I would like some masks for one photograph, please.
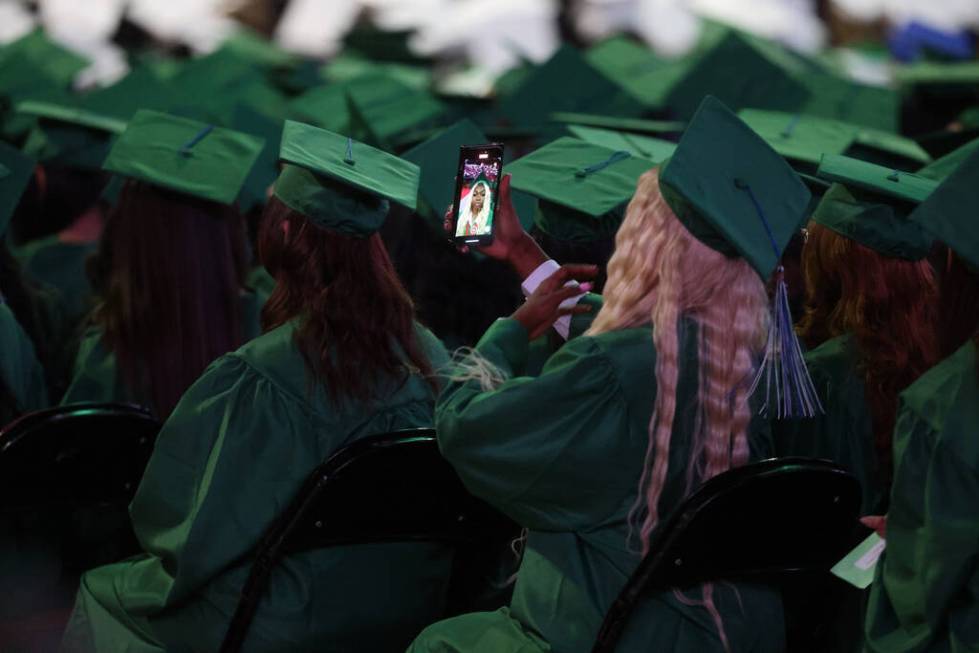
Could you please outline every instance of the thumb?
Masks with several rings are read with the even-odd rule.
[[[506,199],[508,200],[510,195],[510,181],[511,177],[509,174],[505,174],[501,180],[499,185],[498,192],[499,197],[501,200]]]

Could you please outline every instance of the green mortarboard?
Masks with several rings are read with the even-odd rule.
[[[646,108],[618,84],[589,63],[581,52],[567,44],[561,48],[546,62],[531,71],[512,92],[502,98],[500,105],[502,115],[513,125],[533,129],[542,128],[551,113],[563,111],[598,113],[608,116],[635,117],[641,115]]]
[[[345,132],[349,131],[350,115],[346,92],[350,82],[321,85],[313,88],[293,99],[290,105],[291,111],[308,122],[330,131]]]
[[[640,176],[656,166],[656,162],[633,155],[629,151],[613,149],[571,137],[562,137],[524,156],[508,166],[512,187],[536,197],[540,200],[539,213],[535,218],[538,228],[553,237],[568,241],[585,242],[614,235],[624,215],[623,209],[634,193]]]
[[[979,128],[979,106],[973,106],[966,109],[960,113],[956,120],[958,122],[965,128]]]
[[[709,94],[736,110],[749,107],[788,111],[799,110],[809,98],[809,92],[799,80],[804,71],[796,59],[787,54],[782,48],[756,37],[730,30],[690,62],[682,77],[669,91],[667,103],[680,117],[690,116],[700,105],[704,97]]]
[[[617,83],[647,108],[660,108],[664,106],[670,90],[685,74],[690,64],[688,60],[672,60],[659,57],[646,47],[627,37],[615,36],[593,46],[585,54],[588,62],[605,75]]]
[[[555,122],[580,125],[591,127],[649,134],[679,133],[685,129],[687,123],[679,121],[654,120],[612,117],[600,114],[590,114],[570,112],[556,112],[549,115],[549,119]]]
[[[4,92],[27,91],[36,86],[50,84],[62,88],[68,88],[77,74],[89,65],[88,60],[56,43],[46,36],[42,30],[38,29],[7,45],[0,53],[0,87]]]
[[[811,94],[800,110],[804,114],[838,120],[848,123],[895,133],[899,130],[900,106],[900,95],[892,89],[861,84],[827,72],[813,71],[799,78]]]
[[[126,123],[118,119],[91,112],[71,105],[30,100],[19,103],[16,107],[18,113],[38,118],[38,124],[29,135],[23,147],[24,153],[41,163],[50,163],[89,170],[100,170],[115,137],[125,129]]]
[[[128,121],[140,109],[164,111],[170,108],[174,102],[174,90],[170,84],[147,66],[140,66],[132,70],[129,74],[110,86],[89,93],[79,99],[79,105],[90,111]]]
[[[576,138],[614,150],[623,150],[628,151],[635,156],[649,160],[658,164],[671,157],[676,147],[676,143],[660,139],[648,137],[626,132],[576,125],[568,125],[567,130]]]
[[[516,92],[535,69],[535,65],[525,61],[524,63],[508,70],[501,75],[495,80],[493,85],[494,93],[497,97],[504,98]]]
[[[222,43],[219,49],[224,50],[241,59],[263,68],[287,68],[297,64],[298,58],[256,32],[247,28],[240,28]]]
[[[421,66],[376,61],[359,55],[348,53],[343,53],[333,59],[321,69],[320,74],[328,83],[349,82],[368,76],[383,75],[415,90],[424,90],[430,87],[432,80],[432,73],[430,68]]]
[[[10,219],[19,202],[21,196],[29,183],[34,167],[34,162],[28,157],[14,148],[0,141],[0,238],[4,234]]]
[[[366,24],[362,24],[347,32],[343,40],[344,49],[342,55],[353,55],[376,61],[422,64],[430,63],[426,58],[415,54],[409,46],[409,41],[414,32],[410,30],[385,30]]]
[[[710,247],[730,256],[739,255],[747,259],[761,277],[767,279],[777,267],[781,253],[803,221],[811,195],[805,184],[781,156],[716,98],[709,97],[704,100],[681,139],[675,152],[660,174],[661,187],[670,206],[695,237]]]
[[[204,199],[231,205],[238,196],[263,147],[263,141],[247,134],[156,111],[140,110],[133,118],[112,148],[104,165],[104,170]]]
[[[413,134],[421,130],[429,130],[440,122],[447,109],[428,91],[413,89],[394,79],[379,74],[360,78],[351,82],[347,89],[347,97],[351,120],[351,132],[383,149],[391,149],[413,138]]]
[[[941,181],[946,178],[974,152],[979,150],[979,137],[921,168],[917,173],[920,176]]]
[[[927,256],[931,248],[932,238],[922,227],[907,218],[914,208],[931,194],[938,182],[911,174],[893,170],[852,158],[828,154],[819,166],[819,176],[834,183],[823,197],[812,217],[814,221],[885,256],[910,260],[919,260]]]
[[[753,109],[743,109],[738,116],[787,159],[803,164],[804,169],[813,170],[824,154],[844,154],[877,163],[888,164],[898,167],[915,167],[929,161],[930,157],[915,143],[909,139],[893,134],[835,120],[805,115]]]
[[[399,157],[341,135],[298,122],[286,121],[283,132],[280,159],[286,164],[275,185],[274,193],[279,200],[320,227],[357,237],[368,237],[380,228],[388,212],[390,200],[412,210],[416,209],[420,172],[418,166]]]
[[[949,86],[979,86],[979,61],[975,61],[956,63],[948,63],[923,61],[915,64],[896,67],[894,71],[895,78],[899,85],[906,86],[932,85]]]
[[[934,191],[911,215],[910,219],[920,224],[938,239],[945,244],[975,270],[979,272],[979,229],[977,229],[977,217],[979,213],[979,194],[975,191],[979,183],[979,150],[974,150]]]

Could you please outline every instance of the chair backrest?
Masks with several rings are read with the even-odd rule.
[[[514,534],[518,529],[507,519],[468,492],[452,468],[440,455],[433,429],[415,429],[364,438],[336,452],[312,473],[291,504],[269,529],[258,548],[253,565],[221,649],[222,653],[239,651],[273,568],[283,556],[304,551],[340,545],[386,542],[445,542],[462,546],[489,538],[499,538],[501,533]]]
[[[135,492],[153,449],[160,423],[143,409],[131,405],[94,403],[61,406],[24,415],[0,430],[0,506],[3,510],[38,509],[48,505],[91,505],[103,502],[129,502]]]
[[[784,458],[757,462],[725,472],[711,479],[688,497],[654,534],[649,552],[634,572],[605,617],[592,653],[612,653],[630,615],[642,595],[674,588],[687,588],[707,581],[749,579],[771,579],[787,573],[827,570],[852,548],[852,536],[859,514],[861,495],[858,480],[830,461],[800,458]]]

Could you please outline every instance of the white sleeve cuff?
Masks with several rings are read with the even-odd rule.
[[[549,259],[537,267],[521,284],[521,288],[525,297],[529,296],[548,278],[561,268],[556,261]],[[563,315],[555,321],[554,328],[563,339],[567,340],[570,332],[571,320],[571,315]],[[562,302],[560,307],[565,308],[575,306],[586,293],[581,293]],[[564,285],[578,286],[577,281],[571,280]]]

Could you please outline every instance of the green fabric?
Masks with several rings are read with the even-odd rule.
[[[612,117],[606,115],[563,111],[551,113],[549,117],[554,122],[615,130],[641,133],[646,134],[659,134],[675,132],[682,132],[686,126],[686,122],[665,120],[649,120],[645,119]]]
[[[86,269],[86,260],[99,248],[97,243],[81,243],[63,242],[57,234],[30,242],[14,252],[23,269],[34,278],[57,289],[62,295],[65,318],[73,324],[79,324],[94,306],[94,300]]]
[[[221,44],[220,48],[256,66],[266,68],[283,68],[295,65],[297,61],[297,56],[283,49],[262,35],[248,28],[239,28]]]
[[[725,254],[732,248],[749,262],[762,278],[767,279],[775,269],[783,251],[805,218],[811,195],[804,183],[780,155],[746,124],[716,98],[707,97],[692,119],[675,152],[660,173],[660,185],[665,198],[678,217],[699,240]]]
[[[917,173],[919,176],[942,181],[955,171],[971,154],[979,149],[979,137],[921,168]]]
[[[22,149],[29,156],[42,163],[51,163],[90,170],[100,170],[115,137],[123,131],[127,125],[124,121],[77,107],[70,104],[29,100],[17,104],[16,109],[18,113],[36,118],[38,122],[36,127],[31,131]]]
[[[979,270],[979,229],[976,229],[977,205],[977,194],[976,189],[979,185],[979,150],[974,150],[912,214],[910,218],[921,225],[954,251],[974,269]]]
[[[544,200],[540,200],[535,213],[534,226],[543,233],[563,241],[579,243],[589,243],[614,237],[625,216],[626,202],[620,204],[602,215],[596,216]]]
[[[331,59],[327,65],[323,67],[321,73],[322,77],[330,83],[341,83],[379,74],[412,88],[416,90],[424,90],[431,86],[433,78],[431,67],[375,60],[353,52],[344,52]]]
[[[62,405],[87,402],[109,402],[138,404],[153,410],[152,402],[144,389],[128,387],[119,370],[115,353],[105,346],[101,329],[92,326],[84,335],[78,349],[69,386],[61,401]],[[241,295],[239,305],[243,342],[248,342],[261,334],[260,311],[267,297],[257,292],[251,293],[246,292]]]
[[[679,117],[692,117],[706,95],[714,96],[735,110],[750,107],[783,111],[796,111],[801,109],[809,98],[809,92],[799,80],[801,74],[798,63],[780,48],[755,37],[729,29],[715,43],[693,58],[683,76],[669,91],[667,102]]]
[[[48,407],[48,398],[43,369],[37,359],[33,345],[0,294],[0,379],[12,394],[19,412],[28,412]],[[0,404],[0,428],[17,416],[6,412],[4,406]]]
[[[979,83],[979,61],[948,63],[923,61],[912,65],[895,67],[894,74],[896,81],[903,86],[934,85],[961,85],[972,87]]]
[[[826,118],[766,110],[744,109],[738,115],[777,151],[788,159],[818,164],[824,154],[845,154],[878,163],[896,163],[903,167],[916,167],[929,162],[931,158],[917,143],[907,138],[880,130]]]
[[[409,161],[341,135],[298,122],[287,121],[283,131],[280,159],[286,164],[275,185],[274,193],[283,203],[307,217],[318,226],[358,237],[368,236],[378,230],[387,214],[389,200],[411,209],[416,210],[420,172],[418,166]]]
[[[4,47],[0,52],[0,88],[5,89],[17,88],[24,89],[50,84],[63,88],[69,87],[77,74],[89,64],[87,59],[56,43],[46,36],[42,30],[37,29]]]
[[[443,211],[453,202],[454,180],[457,170],[460,147],[487,144],[488,140],[484,133],[473,123],[467,119],[463,119],[402,154],[402,158],[417,165],[420,171],[419,192],[420,205],[424,206],[436,216],[440,226]]]
[[[639,561],[635,540],[629,543],[629,512],[634,504],[647,449],[649,423],[654,404],[656,359],[650,328],[634,328],[591,337],[575,337],[549,359],[540,376],[527,377],[528,333],[516,320],[497,320],[475,349],[510,378],[495,390],[483,391],[477,381],[450,384],[440,397],[435,416],[441,451],[471,491],[512,517],[529,531],[510,606],[496,612],[471,614],[435,624],[422,632],[409,651],[513,652],[590,650],[603,617]],[[634,613],[618,651],[649,651],[650,642],[669,642],[670,650],[723,651],[713,620],[703,607],[686,603],[669,591],[642,600]],[[742,583],[715,585],[715,596],[732,650],[782,651],[781,605],[777,592]],[[686,493],[693,411],[679,411],[670,448],[670,465],[660,504],[665,520]],[[695,326],[682,323],[678,407],[694,401],[698,391]],[[754,421],[749,437],[753,459],[769,456],[772,451],[767,421]],[[698,589],[688,595],[699,599]]]
[[[917,175],[888,168],[850,157],[834,155],[825,155],[822,159],[817,173],[820,178],[833,182],[839,182],[887,198],[908,202],[919,203],[925,201],[938,185],[936,181]]]
[[[569,125],[567,128],[571,135],[581,140],[603,146],[614,151],[619,150],[629,151],[632,155],[658,163],[661,163],[671,156],[676,148],[676,143],[664,140],[621,131],[602,129],[579,125]]]
[[[772,426],[775,451],[778,456],[801,456],[827,459],[836,462],[858,479],[862,489],[861,515],[883,514],[889,490],[885,485],[878,466],[872,419],[865,397],[863,377],[858,370],[858,351],[851,335],[847,334],[828,340],[805,354],[806,365],[825,412],[812,418],[775,421]]]
[[[315,125],[333,132],[348,133],[350,124],[350,112],[347,99],[347,90],[350,82],[317,86],[296,97],[290,104],[290,108],[298,116]]]
[[[617,36],[608,39],[589,48],[585,55],[586,60],[599,71],[614,81],[645,106],[652,109],[664,108],[670,90],[686,73],[690,65],[689,61],[684,59],[674,60],[661,58],[643,45],[627,37]]]
[[[230,126],[244,133],[250,134],[264,141],[264,145],[241,190],[238,200],[239,205],[244,212],[264,206],[270,189],[274,183],[279,171],[278,166],[278,154],[281,144],[282,122],[271,118],[246,105],[239,105],[234,108]]]
[[[260,300],[263,305],[274,289],[276,284],[275,280],[262,265],[258,265],[250,270],[246,278],[246,286],[254,290],[258,295]]]
[[[23,193],[26,189],[34,170],[34,161],[6,143],[0,142],[0,237],[3,236]]]
[[[923,375],[903,393],[894,435],[894,473],[887,527],[887,548],[878,564],[866,618],[867,650],[874,653],[953,652],[979,650],[979,524],[975,505],[979,504],[979,442],[976,438],[976,426],[979,422],[979,384],[976,346],[970,341],[954,354]]]
[[[165,424],[130,509],[134,528],[146,552],[122,562],[85,573],[61,649],[67,653],[102,651],[217,651],[249,570],[249,554],[317,465],[343,446],[367,436],[399,429],[431,426],[434,396],[425,379],[414,374],[403,383],[392,381],[374,384],[381,398],[369,405],[346,402],[338,408],[331,404],[321,386],[310,394],[303,357],[294,345],[295,321],[276,329],[216,361],[188,391]],[[446,546],[420,543],[391,543],[322,549],[286,557],[274,569],[242,651],[403,650],[421,622],[440,610],[452,556]],[[448,362],[444,349],[433,335],[419,327],[420,345],[436,368]]]
[[[179,99],[177,89],[149,67],[144,65],[134,68],[124,77],[110,86],[92,91],[77,99],[79,105],[89,111],[127,121],[131,119],[139,109],[147,109],[166,111]]]
[[[507,166],[513,188],[532,194],[540,199],[596,217],[603,216],[627,201],[634,193],[637,181],[642,174],[656,166],[655,162],[635,156],[626,151],[617,151],[572,137],[562,137],[528,154]]]
[[[512,125],[533,130],[543,127],[551,113],[564,111],[589,113],[620,117],[639,117],[645,110],[644,105],[606,75],[590,64],[582,53],[573,47],[564,45],[548,61],[530,71],[513,91],[506,94],[500,101],[501,113]]]
[[[346,92],[351,119],[351,133],[379,147],[389,150],[413,138],[412,134],[437,126],[441,122],[447,108],[426,90],[416,90],[382,73],[354,80],[347,88]]]
[[[232,204],[238,196],[263,147],[262,140],[246,134],[155,111],[141,110],[132,119],[111,150],[103,168],[107,171],[204,199],[226,204]]]
[[[899,132],[900,104],[901,97],[894,89],[861,84],[831,73],[814,70],[797,78],[810,92],[809,98],[802,106],[801,113],[895,133]]]

